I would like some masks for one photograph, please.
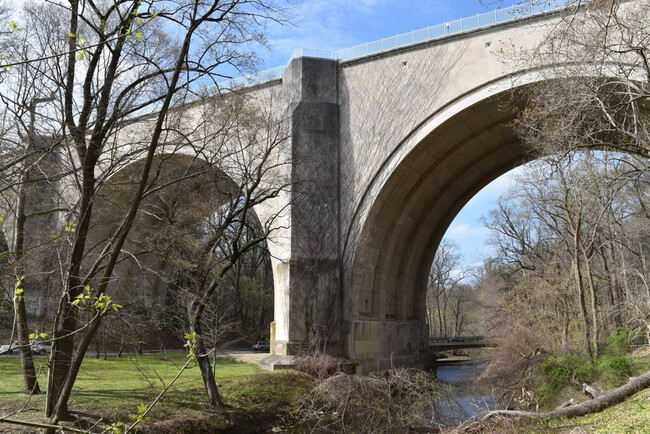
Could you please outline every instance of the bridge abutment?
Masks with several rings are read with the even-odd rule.
[[[349,320],[348,325],[349,331],[348,335],[347,348],[348,357],[356,361],[358,374],[404,366],[416,366],[424,368],[432,367],[432,360],[428,348],[428,330],[425,323],[413,321]]]

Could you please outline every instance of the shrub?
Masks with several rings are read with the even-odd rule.
[[[600,374],[600,377],[606,388],[612,388],[617,387],[623,384],[634,374],[634,370],[632,362],[630,358],[626,356],[605,356],[600,359],[598,363],[598,370]]]
[[[338,358],[325,353],[315,352],[317,353],[307,354],[307,353],[294,356],[294,368],[299,371],[307,374],[317,379],[322,380],[331,376],[339,372],[345,372],[347,367],[346,359]]]
[[[634,335],[628,328],[624,327],[618,327],[609,337],[607,341],[606,354],[609,356],[622,356],[630,353],[631,349],[631,343]]]
[[[390,369],[382,375],[361,376],[339,373],[325,380],[304,397],[301,407],[300,427],[294,427],[297,432],[308,432],[390,433],[407,432],[413,427],[432,427],[435,423],[435,409],[440,400],[446,393],[435,379],[433,374],[413,369],[399,369]]]
[[[541,365],[541,378],[540,385],[537,389],[538,398],[541,405],[546,406],[554,403],[559,391],[563,388],[572,385],[584,383],[589,383],[594,380],[596,372],[591,362],[585,357],[574,355],[562,355],[558,356],[550,357]]]

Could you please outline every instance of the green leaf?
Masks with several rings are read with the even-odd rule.
[[[143,32],[137,32],[136,34],[136,38],[139,39],[143,39],[144,35],[143,36]]]
[[[43,333],[43,332],[38,335],[43,339],[46,339],[49,335],[47,333]]]
[[[30,332],[29,337],[30,340],[35,338],[36,337],[36,333],[31,333]]]
[[[11,20],[9,23],[9,27],[10,27],[12,32],[16,31],[20,31],[22,29],[18,27],[18,26],[14,20]]]
[[[4,216],[0,215],[0,223],[3,223],[4,221]]]
[[[73,300],[71,303],[72,306],[76,306],[80,303],[81,299],[77,298],[78,299]]]

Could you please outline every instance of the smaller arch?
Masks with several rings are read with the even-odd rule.
[[[206,247],[219,237],[219,231],[229,231],[233,224],[223,220],[222,216],[238,206],[237,198],[242,196],[240,188],[226,173],[195,156],[179,155],[164,155],[156,157],[148,190],[124,248],[125,252],[115,270],[116,279],[111,284],[113,293],[137,299],[154,312],[154,318],[161,318],[167,306],[183,303],[178,288],[184,288],[191,294],[200,279],[219,278],[221,263],[230,253],[228,243],[219,244],[209,251]],[[109,236],[117,230],[126,211],[131,205],[131,197],[140,179],[143,160],[138,160],[112,175],[97,194],[88,245],[93,254],[88,258],[88,265],[96,259]],[[248,213],[250,239],[262,237],[263,228],[253,208]],[[271,261],[269,256],[261,269],[260,278],[269,286],[273,283]],[[254,338],[265,338],[269,334],[265,324]],[[272,320],[273,308],[269,300],[267,313]],[[232,287],[226,274],[223,288]],[[213,257],[212,251],[223,254],[223,258]],[[187,307],[181,305],[177,306],[184,311]],[[205,274],[199,274],[204,267]]]

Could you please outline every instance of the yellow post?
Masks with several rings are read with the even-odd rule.
[[[276,330],[275,321],[274,321],[270,323],[270,354],[275,354],[275,332]]]

